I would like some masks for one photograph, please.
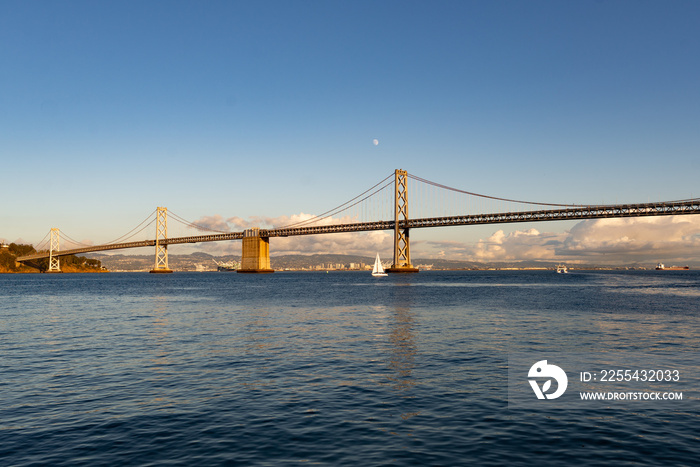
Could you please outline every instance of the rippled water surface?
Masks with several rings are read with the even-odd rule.
[[[293,464],[372,465],[695,465],[700,456],[700,414],[695,410],[661,411],[642,408],[604,407],[588,410],[514,410],[508,408],[508,354],[516,352],[639,352],[666,354],[700,352],[700,275],[697,271],[576,272],[566,275],[545,271],[497,271],[489,272],[425,272],[374,279],[367,273],[281,273],[259,276],[226,273],[124,274],[0,275],[0,465],[289,465]]]

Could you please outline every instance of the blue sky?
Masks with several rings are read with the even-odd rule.
[[[398,168],[447,185],[501,197],[563,203],[638,202],[699,196],[700,154],[700,2],[614,1],[605,2],[513,1],[259,1],[19,2],[0,2],[0,155],[5,176],[0,191],[0,240],[37,242],[54,226],[77,239],[101,244],[127,232],[158,206],[165,206],[186,219],[274,217],[320,212],[348,200]],[[444,244],[425,252],[474,257],[475,245],[503,229],[504,238],[532,229],[570,238],[571,222],[423,231],[414,235],[418,242]],[[696,230],[684,230],[684,245],[695,245],[700,227],[691,215]],[[643,224],[631,224],[632,235]],[[305,251],[309,244],[289,248]]]

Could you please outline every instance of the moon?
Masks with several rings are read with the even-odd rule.
[[[373,139],[372,141],[373,145],[377,146],[379,144],[379,140],[377,139]]]

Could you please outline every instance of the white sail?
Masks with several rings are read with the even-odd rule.
[[[378,253],[377,253],[375,261],[372,272],[373,277],[374,276],[387,276],[382,266]]]

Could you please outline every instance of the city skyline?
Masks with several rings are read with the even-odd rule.
[[[267,2],[252,4],[233,2],[156,2],[3,4],[0,16],[0,61],[5,64],[0,80],[0,149],[7,178],[1,190],[0,239],[36,243],[54,226],[83,242],[105,243],[128,231],[157,206],[167,206],[188,220],[253,226],[258,222],[320,213],[357,194],[397,168],[458,188],[489,195],[548,202],[607,204],[684,199],[699,195],[694,187],[700,171],[698,133],[700,119],[699,48],[694,36],[700,8],[695,2],[631,2],[568,4],[552,1],[483,3],[477,2]],[[542,259],[576,261],[700,261],[700,220],[695,216],[428,229],[412,232],[412,255],[472,260]],[[271,240],[271,254],[330,252],[342,247],[351,253],[391,252],[391,232],[376,232],[374,236],[345,234]],[[196,246],[201,251],[240,250],[240,243]]]

